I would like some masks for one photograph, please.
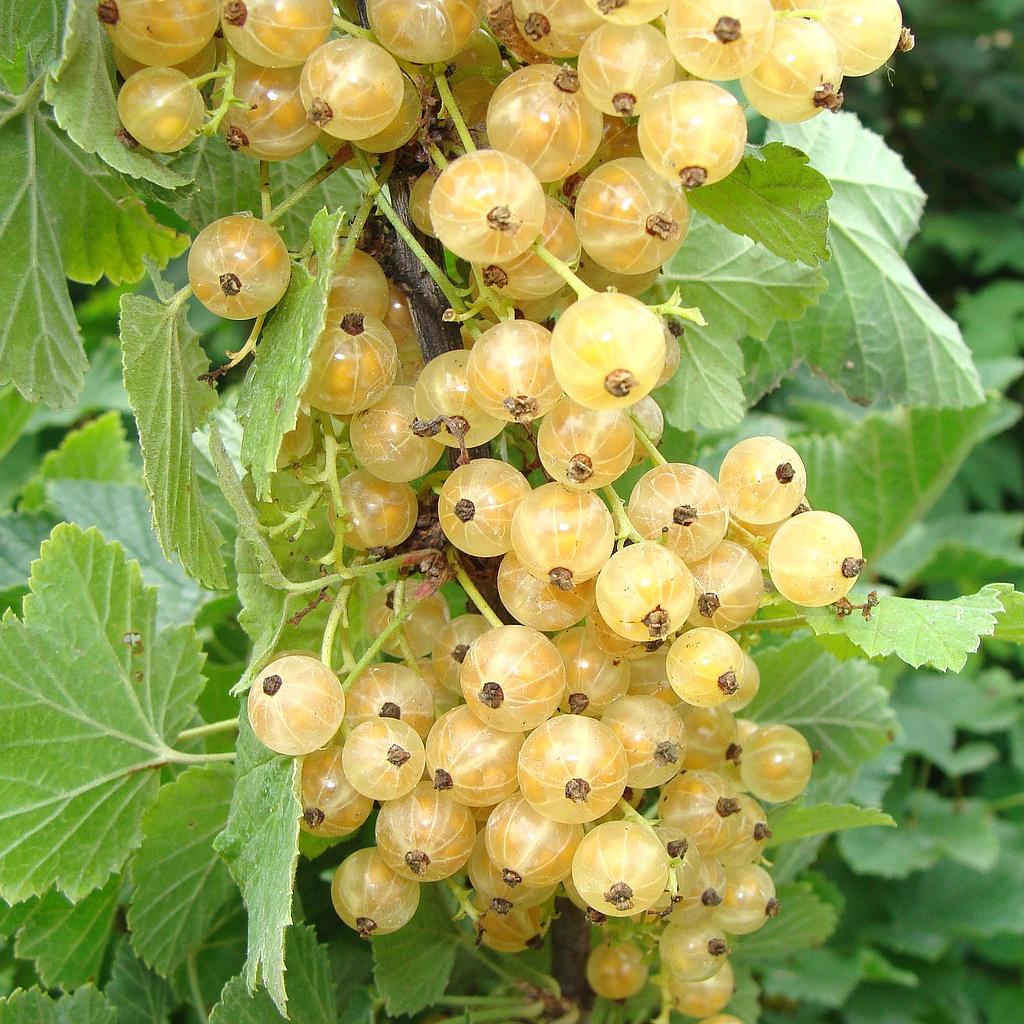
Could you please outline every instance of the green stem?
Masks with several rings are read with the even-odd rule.
[[[754,632],[778,630],[786,631],[807,627],[806,619],[800,615],[791,617],[784,617],[761,619],[745,623],[736,628],[735,632]]]
[[[231,73],[231,69],[227,65],[223,65],[207,73],[190,79],[190,84],[199,89],[208,82],[215,79],[228,77]]]
[[[222,733],[236,731],[239,723],[237,717],[201,725],[180,732],[175,742],[180,742],[205,737]]]
[[[325,165],[311,175],[295,189],[295,191],[270,212],[264,219],[267,224],[277,223],[286,213],[310,194],[343,164],[351,155],[350,147],[343,145],[328,161]]]
[[[461,295],[454,288],[446,275],[435,263],[397,213],[380,188],[373,176],[365,154],[357,150],[356,157],[369,189],[373,190],[376,204],[396,232],[437,285],[453,309],[460,313],[464,306]]]
[[[333,652],[334,642],[338,627],[347,612],[347,604],[351,591],[351,584],[345,584],[339,588],[333,603],[326,623],[322,640],[320,660],[331,669],[333,666]]]
[[[190,994],[194,1008],[202,1024],[208,1024],[209,1018],[206,1011],[199,979],[195,952],[191,951],[186,958],[186,968]]]
[[[449,161],[437,146],[432,143],[428,143],[427,148],[429,154],[434,163],[443,171],[448,165]]]
[[[586,284],[565,262],[546,249],[541,241],[537,241],[531,247],[541,260],[558,274],[576,293],[579,298],[584,298],[595,293],[595,289]]]
[[[221,76],[224,80],[221,92],[221,100],[219,106],[211,113],[209,118],[203,125],[201,130],[203,134],[210,136],[216,135],[223,119],[233,106],[245,105],[234,95],[234,84],[236,69],[234,53],[229,47],[226,52],[224,66],[225,70]],[[222,69],[218,68],[210,75],[215,75]]]
[[[475,584],[460,563],[454,553],[449,554],[449,563],[459,583],[479,612],[488,622],[492,627],[499,628],[504,624],[484,598]]]
[[[335,27],[340,31],[348,35],[376,42],[376,38],[373,32],[335,14],[334,21]]]
[[[469,131],[462,114],[455,100],[447,79],[443,72],[434,80],[444,109],[453,123],[460,140],[467,153],[478,149]]]
[[[234,751],[221,753],[189,754],[169,749],[160,763],[165,764],[197,765],[202,764],[234,761],[236,756]]]
[[[607,485],[600,488],[609,506],[616,524],[616,540],[620,546],[627,540],[631,540],[635,542],[641,542],[645,539],[636,531],[629,519],[623,502],[621,498],[611,485]]]
[[[260,184],[261,208],[261,216],[266,220],[272,209],[273,205],[271,192],[270,173],[270,166],[269,161],[263,160],[259,160]]]
[[[988,802],[988,809],[993,812],[996,812],[1013,809],[1024,805],[1024,792],[1020,792],[992,801]]]
[[[667,461],[655,445],[653,440],[634,413],[628,412],[629,416],[633,423],[635,435],[637,440],[646,453],[649,460],[655,466],[666,465]]]
[[[255,347],[265,322],[267,314],[265,313],[257,317],[254,322],[252,328],[248,337],[241,349],[236,352],[228,353],[230,360],[223,369],[226,370],[230,369],[237,365],[253,351]]]
[[[397,630],[401,628],[415,606],[414,604],[406,605],[404,601],[404,580],[396,583],[394,591],[394,606],[392,619],[384,629],[380,632],[349,673],[343,684],[343,688],[347,691],[359,676],[372,662],[384,645]]]

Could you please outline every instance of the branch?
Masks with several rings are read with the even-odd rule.
[[[575,1003],[582,1009],[587,1009],[593,1002],[594,994],[586,978],[586,964],[590,949],[590,925],[583,912],[565,897],[558,897],[555,902],[556,914],[551,927],[552,941],[552,973],[560,986],[562,997]]]

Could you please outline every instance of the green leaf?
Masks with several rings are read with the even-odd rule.
[[[18,931],[15,953],[20,959],[33,960],[40,980],[49,988],[75,989],[98,978],[112,932],[121,884],[119,876],[112,876],[103,888],[94,891],[76,904],[72,904],[58,892],[51,891],[33,906]]]
[[[831,1008],[841,1008],[861,980],[860,965],[856,959],[828,948],[804,950],[787,959],[785,963],[772,967],[764,977],[764,991],[768,995],[795,1002],[808,1002]]]
[[[40,546],[49,534],[53,524],[52,518],[45,515],[18,513],[0,517],[0,590],[27,585],[31,562],[38,557]]]
[[[0,460],[9,451],[21,436],[34,411],[33,404],[27,401],[12,387],[0,388]]]
[[[53,0],[47,3],[39,3],[34,0],[0,0],[0,59],[15,61],[22,53],[41,65],[56,59],[59,51],[66,7],[64,0]]]
[[[445,993],[455,961],[457,944],[453,924],[434,886],[423,886],[418,910],[410,922],[397,932],[373,939],[374,979],[390,1016],[415,1014],[431,1005]]]
[[[201,136],[171,160],[170,167],[187,179],[194,179],[200,186],[192,190],[183,190],[171,197],[176,211],[196,233],[215,220],[233,213],[248,211],[258,215],[260,209],[259,166],[256,160],[231,152],[222,135],[212,136]]]
[[[807,155],[794,147],[773,141],[762,148],[752,147],[734,171],[722,181],[690,192],[688,198],[691,206],[736,233],[745,235],[784,259],[802,262],[812,267],[830,258],[826,235],[829,221],[827,201],[833,196],[831,186],[823,175],[809,166]]]
[[[709,325],[705,327],[687,324],[682,339],[682,362],[675,376],[657,395],[669,423],[683,431],[701,425],[715,429],[729,426],[741,419],[747,404],[740,381],[745,368],[739,342],[749,335],[765,340],[778,319],[799,319],[818,298],[825,285],[822,271],[790,263],[749,240],[737,235],[707,218],[695,213],[685,245],[667,265],[653,292],[656,301],[666,299],[679,287],[685,306],[699,306]]]
[[[969,654],[979,650],[981,638],[994,635],[998,615],[1004,611],[1003,597],[1013,592],[1010,584],[989,584],[976,594],[947,601],[935,601],[883,596],[869,618],[857,613],[839,618],[832,607],[805,610],[805,618],[818,635],[840,635],[846,637],[870,657],[883,657],[893,654],[917,669],[925,665],[943,671],[958,671],[963,668]]]
[[[246,991],[253,992],[260,978],[267,993],[282,1015],[286,1013],[285,968],[285,936],[292,919],[291,903],[298,852],[299,819],[303,808],[298,796],[299,760],[275,755],[255,739],[244,712],[240,719],[235,787],[227,824],[215,842],[215,849],[223,856],[242,893],[248,913],[248,955],[243,976]]]
[[[898,830],[894,832],[869,829],[839,837],[838,846],[849,867],[856,873],[896,879],[930,867],[945,856],[980,871],[990,870],[998,858],[1000,847],[992,816],[981,801],[964,800],[948,801],[927,790],[916,790],[910,797]]]
[[[63,996],[56,1001],[38,990],[17,990],[5,999],[0,1000],[0,1024],[119,1024],[116,1012],[94,988],[85,987],[72,994]]]
[[[824,943],[835,929],[838,921],[837,907],[824,901],[809,882],[784,883],[778,887],[777,896],[781,904],[780,912],[755,933],[732,940],[738,961],[756,965],[763,961],[787,956]]]
[[[795,441],[808,472],[808,498],[814,508],[827,508],[846,517],[858,532],[869,563],[893,546],[910,527],[919,522],[947,488],[970,453],[981,440],[998,403],[960,411],[905,409],[867,415],[841,437],[808,437]]]
[[[768,818],[773,835],[765,846],[770,847],[777,846],[815,835],[871,826],[883,826],[896,827],[896,822],[889,815],[877,809],[860,807],[852,804],[816,804],[812,805],[790,804],[774,810]]]
[[[318,274],[314,280],[301,266],[294,269],[289,288],[262,334],[255,359],[247,375],[238,400],[237,413],[244,426],[241,454],[243,464],[250,469],[258,499],[268,499],[270,477],[276,470],[282,437],[295,426],[301,394],[309,376],[312,349],[325,326],[328,293],[339,246],[338,231],[343,221],[342,211],[330,216],[322,209],[314,218],[310,231],[318,261]]]
[[[64,275],[59,226],[42,168],[40,149],[46,151],[47,134],[37,116],[38,95],[23,97],[19,102],[0,94],[0,205],[5,211],[0,227],[0,245],[10,268],[31,268],[32,273],[6,273],[0,277],[0,307],[5,311],[0,326],[0,384],[10,382],[30,401],[41,400],[52,406],[69,406],[83,386],[87,362]]]
[[[127,938],[119,944],[113,963],[110,980],[103,992],[117,1011],[117,1024],[167,1024],[174,1002],[168,983],[140,959],[132,954],[130,944]]]
[[[224,764],[191,767],[173,782],[162,787],[157,800],[142,821],[143,842],[132,863],[132,877],[135,887],[128,918],[133,947],[151,967],[166,977],[185,960],[187,954],[207,932],[234,890],[227,868],[213,849],[213,840],[226,823],[234,783],[233,770]]]
[[[286,946],[287,950],[289,998],[288,1002],[289,1018],[302,1024],[335,1024],[338,1020],[333,980],[326,947],[319,944],[313,927],[298,925],[288,929]],[[251,995],[244,977],[237,977],[228,983],[210,1016],[210,1024],[278,1024],[284,1019],[265,990]]]
[[[822,757],[818,770],[851,772],[859,764],[876,756],[886,745],[894,725],[894,718],[888,704],[887,693],[879,684],[879,670],[863,661],[840,661],[824,651],[812,636],[792,640],[759,654],[758,663],[761,673],[761,689],[745,714],[756,721],[787,724],[801,731],[813,749],[821,751]]]
[[[194,701],[203,687],[201,647],[193,629],[183,627],[156,632],[154,591],[143,587],[138,565],[128,562],[119,546],[105,543],[100,533],[60,524],[45,543],[33,570],[21,620],[8,613],[0,624],[0,883],[0,897],[14,903],[55,886],[73,900],[79,900],[117,871],[139,841],[139,820],[157,795],[159,768],[174,755],[169,745],[195,716]]]
[[[71,479],[116,483],[126,483],[133,480],[134,474],[130,460],[131,451],[119,412],[109,412],[68,433],[58,447],[47,452],[35,475],[22,492],[21,507],[28,511],[38,511],[46,505],[46,485],[48,481]]]
[[[310,238],[310,226],[319,210],[325,206],[331,215],[340,210],[356,211],[366,189],[359,172],[342,167],[335,171],[315,190],[288,210],[277,224],[289,248],[295,250],[301,249]],[[270,169],[272,194],[277,202],[290,195],[311,176],[327,164],[328,158],[318,145],[313,147],[292,160],[273,162]],[[236,168],[239,157],[234,153]],[[250,158],[247,163],[254,163]]]
[[[827,177],[835,191],[829,206],[831,259],[825,270],[829,286],[821,300],[797,325],[781,324],[767,344],[792,345],[810,364],[836,382],[851,399],[865,404],[885,400],[915,405],[963,408],[981,403],[983,396],[976,368],[956,324],[928,297],[900,254],[917,227],[925,197],[897,154],[887,147],[881,137],[863,127],[854,114],[841,113],[835,117],[817,118],[800,125],[771,125],[768,139],[785,142],[809,154],[811,165]]]
[[[737,1017],[745,1024],[757,1024],[762,1012],[761,1001],[761,989],[749,966],[738,962],[734,967],[734,992],[724,1011]],[[653,1012],[644,1020],[651,1020],[655,1017]]]
[[[185,570],[205,586],[215,589],[226,587],[225,565],[219,549],[223,540],[199,494],[191,434],[208,418],[218,399],[209,385],[196,379],[208,369],[208,361],[186,319],[183,301],[158,302],[141,295],[124,295],[121,301],[120,327],[123,352],[125,385],[136,417],[144,461],[144,473],[153,509],[154,527],[166,556],[178,555]]]
[[[82,151],[99,156],[106,164],[131,177],[144,179],[167,189],[174,189],[188,184],[190,180],[171,169],[145,150],[127,148],[116,134],[123,128],[117,113],[110,45],[95,11],[95,5],[87,0],[70,0],[60,61],[46,80],[45,98],[53,107],[56,120]]]
[[[197,610],[215,596],[202,589],[186,575],[179,565],[166,560],[153,531],[150,505],[142,488],[133,484],[99,483],[87,480],[58,480],[48,486],[48,496],[65,520],[86,528],[95,527],[106,537],[121,544],[129,558],[139,562],[146,584],[157,588],[158,598],[157,622],[160,627],[167,624],[193,622]],[[0,536],[5,521],[0,518]]]
[[[997,625],[994,635],[995,639],[1024,645],[1024,594],[1017,591],[1002,594],[1002,603],[1005,611],[997,617]]]

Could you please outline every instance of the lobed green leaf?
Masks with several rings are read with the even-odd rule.
[[[117,1011],[117,1024],[167,1024],[174,1002],[168,983],[140,959],[132,954],[129,941],[126,937],[118,946],[111,970],[110,980],[104,990],[104,995]]]
[[[91,987],[84,987],[72,994],[67,994],[55,999],[35,989],[26,990],[18,989],[0,1001],[0,1024],[119,1024],[116,1010],[109,1005],[98,991]]]
[[[772,835],[765,847],[769,848],[789,843],[815,835],[828,834],[844,830],[878,826],[896,827],[896,823],[891,816],[877,809],[860,807],[852,804],[787,804],[770,812],[769,819]]]

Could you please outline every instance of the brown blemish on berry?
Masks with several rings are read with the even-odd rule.
[[[604,379],[604,387],[607,392],[614,397],[619,398],[627,397],[637,385],[637,379],[628,369],[620,368],[610,372]]]
[[[322,809],[310,806],[304,809],[303,814],[303,818],[308,828],[313,829],[317,828],[322,824],[325,819],[325,815]]]
[[[307,118],[309,122],[318,127],[322,128],[329,123],[333,118],[333,110],[324,98],[317,97],[312,100],[308,109]]]
[[[719,41],[723,43],[729,43],[737,41],[741,38],[741,24],[739,20],[735,18],[727,16],[722,16],[718,20],[713,30],[714,34]]]
[[[369,939],[374,931],[378,928],[377,924],[372,918],[366,917],[358,917],[356,920],[356,928],[358,936],[363,939]]]
[[[439,768],[435,770],[433,778],[433,789],[441,791],[446,791],[452,789],[454,784],[452,777],[447,771]]]
[[[522,27],[523,33],[526,38],[533,42],[539,41],[550,33],[551,29],[550,21],[546,16],[539,12],[531,12],[525,20]]]
[[[274,696],[280,689],[283,684],[281,676],[276,674],[272,674],[263,678],[261,682],[261,687],[265,695],[270,696]]]
[[[632,116],[636,106],[637,98],[634,94],[627,92],[621,92],[614,95],[611,100],[615,112],[623,116]]]
[[[485,267],[482,272],[482,279],[484,284],[489,287],[504,288],[508,283],[508,274],[502,267],[492,264]]]
[[[837,89],[833,83],[823,83],[815,89],[813,101],[815,107],[828,110],[834,113],[838,112],[842,107],[844,102],[844,95],[842,91]]]
[[[227,272],[219,275],[219,285],[224,295],[230,297],[237,295],[242,291],[242,283],[239,277],[232,272]]]
[[[740,811],[740,806],[738,800],[733,797],[722,797],[716,803],[715,808],[716,812],[720,817],[725,818]]]
[[[510,233],[518,230],[521,226],[521,222],[514,219],[511,211],[508,206],[502,205],[498,205],[491,209],[486,217],[489,228],[506,233]]]
[[[387,753],[386,757],[386,761],[397,768],[401,767],[410,760],[412,754],[397,744],[392,744]]]
[[[222,17],[225,22],[235,27],[241,27],[245,25],[248,14],[246,4],[241,0],[226,0],[222,9]]]
[[[512,889],[522,883],[522,876],[514,870],[509,868],[502,868],[501,873],[503,882]]]
[[[119,21],[119,9],[116,0],[100,0],[96,8],[96,13],[98,18],[103,24],[114,25]]]
[[[378,714],[382,718],[401,719],[401,709],[396,703],[388,701],[382,704]]]
[[[567,592],[573,590],[575,586],[573,575],[570,569],[563,567],[554,567],[549,571],[548,576],[549,582],[558,589]]]
[[[236,126],[231,126],[226,133],[225,139],[229,149],[236,152],[248,146],[250,141],[244,131]]]
[[[460,498],[455,504],[453,508],[453,513],[460,522],[467,523],[474,519],[476,510],[475,505],[470,499],[464,498]]]
[[[716,594],[708,592],[700,595],[697,601],[697,608],[700,615],[705,618],[711,618],[714,614],[721,606],[720,600]]]
[[[586,801],[591,791],[591,786],[586,780],[579,778],[575,778],[567,781],[564,792],[566,798],[575,803],[587,802]]]
[[[567,699],[567,703],[571,713],[576,714],[581,714],[589,706],[590,700],[586,694],[581,692],[574,692],[569,695]]]
[[[578,72],[570,66],[563,66],[554,79],[553,83],[560,91],[571,94],[578,92],[580,88],[580,84]]]
[[[706,183],[708,176],[706,169],[698,166],[691,166],[681,169],[679,175],[680,182],[684,189],[694,189],[702,186]]]
[[[849,579],[853,579],[859,576],[867,561],[863,558],[846,557],[841,564],[841,573],[844,578]]]
[[[568,479],[572,482],[578,484],[584,483],[594,475],[592,459],[588,456],[582,453],[576,453],[568,461],[566,473]]]
[[[650,215],[645,222],[645,230],[647,234],[662,240],[676,240],[680,234],[680,225],[666,213],[657,212]]]
[[[673,520],[674,524],[689,527],[698,520],[698,510],[694,507],[690,505],[679,505],[673,511]]]
[[[679,745],[670,741],[662,741],[656,746],[653,757],[655,765],[662,767],[678,763],[680,754]]]
[[[341,329],[350,336],[357,336],[363,333],[365,325],[365,319],[362,313],[353,311],[346,314],[342,319],[340,325]]]
[[[503,400],[502,404],[516,422],[526,422],[535,418],[539,409],[539,405],[536,399],[525,395],[509,396]]]
[[[430,858],[425,852],[417,850],[410,850],[405,853],[404,860],[409,869],[417,876],[422,874],[427,868],[431,862]]]
[[[497,682],[489,681],[482,686],[478,696],[481,703],[485,706],[492,709],[498,709],[504,703],[504,695],[502,687]]]
[[[630,910],[634,907],[633,892],[632,888],[623,881],[618,881],[611,886],[603,895],[604,900],[620,911]]]
[[[717,685],[720,691],[728,696],[734,695],[738,691],[739,686],[735,672],[730,670],[718,676]]]

